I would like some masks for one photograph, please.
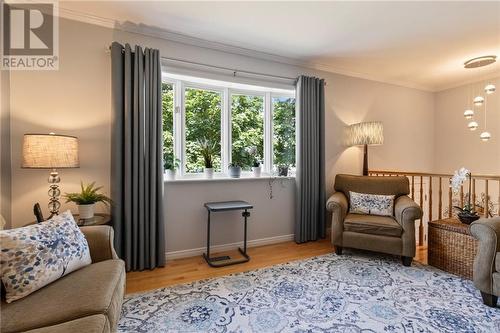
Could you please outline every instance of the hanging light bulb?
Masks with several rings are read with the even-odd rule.
[[[485,93],[488,94],[493,94],[496,90],[496,89],[495,85],[491,84],[487,84],[484,89]]]
[[[464,114],[463,114],[466,120],[467,119],[472,119],[474,115],[474,111],[470,109],[466,109],[468,110],[465,110]]]
[[[489,132],[485,131],[486,132],[482,132],[480,135],[481,140],[485,142],[489,140],[491,138],[491,134]]]
[[[482,106],[484,102],[484,98],[482,96],[478,96],[474,98],[473,102],[475,106]]]
[[[471,131],[475,131],[478,127],[478,123],[476,121],[473,121],[469,122],[467,126],[468,126],[468,127]]]

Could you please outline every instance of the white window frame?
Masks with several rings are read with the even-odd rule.
[[[264,143],[263,170],[264,175],[271,175],[273,171],[273,98],[295,98],[295,91],[279,89],[267,88],[260,86],[256,86],[258,89],[234,87],[234,83],[229,82],[215,81],[218,83],[200,83],[194,77],[190,77],[177,78],[173,75],[164,72],[162,76],[162,82],[172,84],[174,93],[173,132],[174,151],[175,157],[180,160],[179,175],[182,178],[199,178],[201,173],[186,173],[186,154],[185,89],[190,88],[199,89],[217,92],[221,94],[221,172],[216,173],[216,176],[226,176],[228,173],[228,167],[231,162],[232,148],[231,128],[232,124],[231,113],[231,99],[232,95],[242,95],[263,97],[264,101]],[[250,171],[242,172],[243,175],[250,174]]]

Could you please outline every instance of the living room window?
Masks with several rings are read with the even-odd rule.
[[[213,167],[215,172],[221,175],[226,174],[230,163],[238,163],[244,172],[249,172],[256,158],[262,165],[264,173],[270,174],[277,170],[278,166],[295,167],[295,91],[206,79],[174,74],[164,73],[162,87],[164,164],[166,169],[175,166],[180,177],[190,177],[203,172],[204,165],[200,146],[202,142],[210,144],[214,150]]]

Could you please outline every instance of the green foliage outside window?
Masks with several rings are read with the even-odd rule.
[[[232,142],[232,163],[241,166],[243,170],[251,170],[254,163],[254,156],[248,153],[248,149],[252,147],[256,147],[256,153],[257,159],[262,159],[264,155],[264,98],[261,96],[231,95]]]
[[[172,169],[176,167],[175,163],[176,159],[174,155],[173,132],[173,123],[174,101],[174,92],[172,84],[162,83],[162,111],[163,115],[162,119],[163,137],[163,153],[164,169]]]
[[[185,88],[185,132],[186,138],[185,142],[186,148],[186,172],[202,172],[204,167],[204,159],[202,155],[199,140],[206,140],[213,145],[212,153],[213,151],[212,162],[214,171],[221,172],[221,126],[222,98],[221,93],[212,91],[190,88]]]
[[[221,132],[222,94],[218,92],[192,88],[185,88],[185,124],[186,172],[202,172],[205,162],[201,149],[200,140],[206,141],[213,145],[212,164],[216,172],[226,171],[221,168]],[[264,157],[264,98],[260,96],[241,95],[233,94],[231,98],[231,115],[232,163],[241,166],[243,170],[250,170],[256,160],[262,161]],[[272,98],[273,108],[273,162],[274,166],[284,165],[294,167],[295,163],[295,98]],[[177,158],[174,154],[173,118],[174,112],[174,85],[169,83],[162,83],[163,135],[163,155],[165,167],[176,167]],[[249,149],[256,149],[255,155],[250,154]]]
[[[274,155],[273,162],[274,166],[288,166],[295,167],[295,98],[273,98],[273,151]]]

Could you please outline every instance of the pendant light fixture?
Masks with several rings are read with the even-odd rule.
[[[478,124],[476,121],[472,121],[468,123],[468,126],[469,130],[474,131],[478,128],[479,125]]]
[[[473,109],[475,108],[479,111],[484,108],[484,126],[483,124],[484,129],[480,135],[480,139],[485,142],[491,139],[491,133],[487,131],[487,102],[488,96],[496,92],[496,86],[490,82],[482,83],[480,83],[479,92],[477,92],[474,84],[470,87],[472,98],[468,96],[465,110],[463,114],[464,118],[469,121],[467,126],[470,131],[476,131],[479,127],[479,123],[473,119],[477,112]],[[496,62],[496,55],[490,55],[474,58],[469,60],[464,63],[464,69],[478,69]],[[471,107],[469,103],[472,103],[473,107]]]

